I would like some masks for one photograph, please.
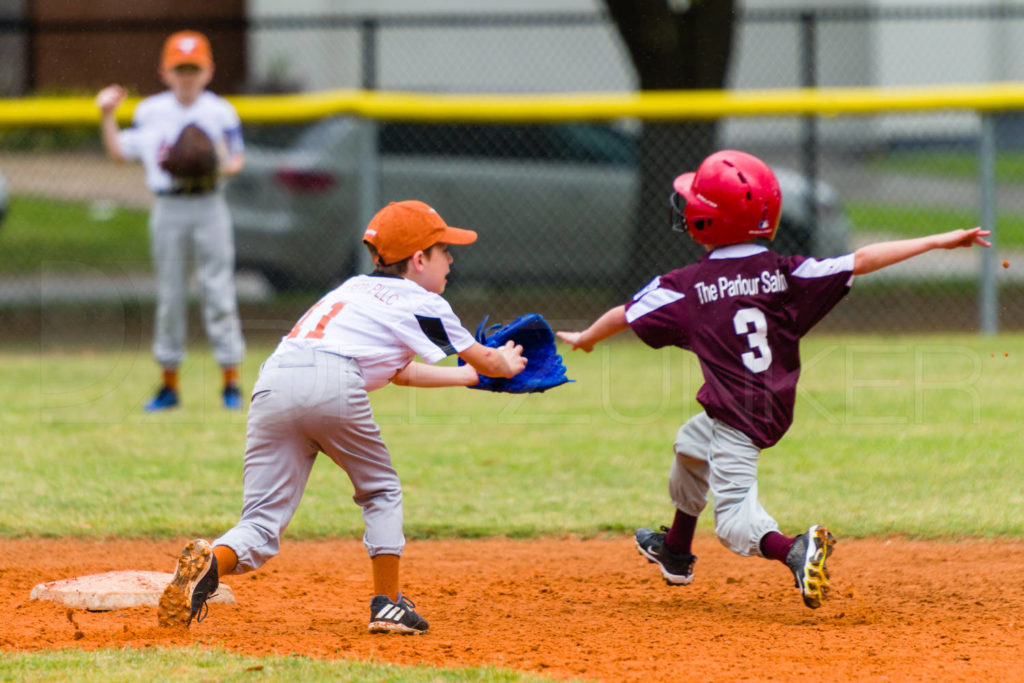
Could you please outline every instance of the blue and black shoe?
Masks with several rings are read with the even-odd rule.
[[[153,412],[165,410],[177,407],[179,404],[179,400],[177,391],[163,384],[159,389],[155,396],[145,404],[144,409],[147,412]]]
[[[222,394],[224,408],[230,410],[240,410],[242,405],[241,391],[239,386],[235,384],[229,384],[224,387]]]

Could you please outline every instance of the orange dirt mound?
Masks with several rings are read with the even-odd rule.
[[[120,569],[170,571],[184,541],[0,540],[0,596],[5,623],[0,628],[0,649],[17,652],[47,649],[203,645],[256,655],[297,653],[324,659],[352,659],[443,667],[493,665],[554,677],[599,680],[789,680],[801,677],[826,677],[833,680],[1011,680],[1017,677],[1024,639],[1024,543],[1017,541],[945,543],[841,539],[829,565],[834,580],[831,597],[818,611],[805,608],[786,569],[777,563],[731,555],[711,537],[699,536],[695,549],[700,556],[691,586],[669,587],[635,550],[631,537],[584,540],[565,538],[519,541],[502,539],[409,542],[403,564],[404,590],[431,624],[430,634],[412,637],[370,635],[367,630],[371,592],[369,562],[359,541],[285,542],[282,553],[257,572],[225,579],[235,592],[238,605],[211,604],[209,618],[186,631],[157,628],[155,607],[93,613],[28,599],[33,586],[46,581]]]

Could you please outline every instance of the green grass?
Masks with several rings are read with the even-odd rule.
[[[933,208],[922,205],[849,201],[844,204],[855,231],[883,233],[897,237],[911,237],[930,234],[946,227],[973,226],[979,220],[976,206],[954,211],[946,207]],[[925,176],[957,179],[977,183],[979,175],[978,157],[975,150],[959,152],[947,151],[923,150],[892,153],[870,159],[868,166],[872,171],[905,176]],[[1024,247],[1024,215],[1006,211],[997,212],[996,221],[998,245],[1002,247]],[[1002,152],[996,157],[995,176],[999,183],[1024,183],[1024,152]]]
[[[0,274],[34,274],[41,271],[96,270],[106,273],[120,269],[130,272],[151,269],[146,210],[116,208],[110,216],[99,215],[86,203],[57,201],[16,196],[12,198],[8,217],[0,231]],[[864,202],[848,202],[845,207],[853,229],[858,232],[882,233],[896,237],[911,237],[929,234],[948,226],[970,226],[978,221],[977,211],[972,209],[956,210],[911,205]],[[997,214],[998,245],[1002,247],[1024,247],[1024,215],[1004,211]]]
[[[926,235],[948,228],[974,226],[978,221],[977,210],[956,210],[894,204],[859,202],[849,202],[844,206],[854,230],[860,232],[882,233],[896,237],[914,237]],[[1024,214],[997,211],[996,220],[997,242],[1000,247],[1024,247]]]
[[[38,273],[40,269],[83,270],[98,268],[108,272],[113,268],[122,268],[130,271],[147,270],[150,263],[147,212],[143,210],[118,208],[109,216],[98,215],[85,203],[56,201],[15,196],[11,198],[7,217],[0,231],[0,273]]]
[[[527,674],[490,667],[478,668],[439,669],[426,666],[396,666],[385,663],[317,660],[302,656],[250,657],[196,647],[169,650],[163,648],[83,651],[65,650],[18,654],[0,654],[0,681],[32,682],[37,681],[72,680],[84,682],[173,680],[180,681],[336,681],[359,683],[435,683],[441,681],[489,683],[549,680]]]
[[[1024,466],[1017,450],[1024,404],[1024,334],[996,336],[810,337],[803,346],[804,369],[794,427],[781,443],[762,454],[759,481],[761,500],[786,530],[800,529],[812,520],[824,522],[844,537],[896,535],[919,538],[1016,537],[1024,536]],[[672,439],[679,424],[698,409],[693,397],[701,381],[693,357],[677,350],[653,351],[633,340],[567,356],[569,373],[579,381],[538,396],[485,395],[471,390],[386,388],[372,394],[375,411],[404,484],[406,532],[411,537],[572,534],[589,536],[669,522],[671,511],[666,489]],[[7,536],[156,537],[217,534],[235,523],[240,504],[245,415],[225,413],[217,404],[218,371],[207,353],[194,352],[183,368],[183,408],[170,414],[144,415],[139,408],[153,389],[156,372],[145,348],[106,348],[86,352],[5,352],[0,396],[5,484],[0,489],[0,534]],[[0,654],[0,680],[194,680],[499,681],[543,680],[497,669],[439,669],[289,656],[249,657],[194,647]],[[321,457],[287,537],[360,536],[363,524],[344,473]],[[244,367],[246,387],[270,348],[252,348]],[[203,506],[181,505],[182,499],[202,499]],[[706,513],[700,525],[709,530],[711,515]]]
[[[888,154],[871,159],[870,166],[872,170],[884,172],[976,180],[980,174],[978,154],[974,148],[960,152],[933,150],[909,151]],[[1001,182],[1024,182],[1024,152],[1009,152],[1003,151],[996,156],[995,167],[995,178]]]
[[[103,150],[98,126],[73,126],[71,127],[47,128],[26,127],[0,128],[0,150],[24,152],[68,152],[83,149],[95,151]],[[81,95],[84,93],[72,93],[72,95]]]
[[[108,216],[94,210],[88,204],[15,196],[11,200],[8,216],[0,232],[0,273],[35,272],[42,265],[59,263],[62,268],[75,264],[81,267],[108,268],[112,266],[149,268],[147,211],[118,207]],[[970,209],[952,211],[945,208],[934,209],[923,206],[849,201],[845,206],[854,230],[890,233],[903,236],[929,234],[944,225],[968,225],[977,220],[977,211]],[[1001,244],[1024,245],[1024,215],[1004,211],[996,216]]]
[[[804,343],[805,368],[794,427],[781,443],[761,456],[761,499],[786,529],[822,518],[848,537],[896,533],[925,538],[1024,535],[1024,466],[1013,448],[1024,404],[1019,382],[1024,366],[1021,335],[992,337],[814,337]],[[504,535],[516,537],[568,533],[588,536],[666,522],[670,511],[666,488],[672,438],[679,424],[699,409],[693,398],[701,378],[692,357],[680,351],[652,351],[637,343],[609,343],[588,356],[579,352],[568,357],[570,375],[580,381],[540,395],[508,396],[457,389],[385,388],[373,394],[374,408],[406,490],[406,531],[411,538]],[[218,369],[208,356],[195,352],[183,368],[183,409],[149,416],[139,409],[154,387],[156,372],[144,348],[67,353],[8,353],[0,393],[0,431],[4,433],[5,486],[0,489],[0,534],[8,536],[80,536],[157,537],[216,534],[234,524],[240,504],[245,415],[226,413],[217,404]],[[288,535],[292,538],[359,537],[363,524],[356,505],[336,506],[352,494],[347,477],[326,458],[320,458]],[[246,387],[269,349],[252,349],[244,368]],[[204,506],[181,506],[181,498],[202,498]]]

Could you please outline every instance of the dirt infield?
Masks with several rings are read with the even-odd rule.
[[[405,589],[432,626],[424,637],[376,636],[366,633],[370,592],[369,563],[359,541],[285,542],[282,553],[259,571],[226,579],[237,595],[238,606],[212,605],[208,619],[187,631],[159,629],[154,607],[92,613],[28,599],[32,586],[46,581],[120,569],[170,571],[185,539],[173,541],[0,540],[0,649],[17,652],[46,649],[202,645],[258,655],[272,653],[440,666],[495,665],[562,679],[621,680],[790,680],[805,676],[835,680],[1011,680],[1018,676],[1024,633],[1024,541],[943,543],[841,539],[831,563],[833,598],[815,612],[804,607],[785,569],[776,563],[733,556],[709,536],[698,537],[695,584],[669,588],[634,549],[631,538],[449,541],[410,541],[403,565]]]

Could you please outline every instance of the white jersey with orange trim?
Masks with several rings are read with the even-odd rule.
[[[158,290],[153,352],[158,363],[165,368],[179,368],[186,355],[188,295],[187,263],[194,258],[196,278],[201,288],[205,328],[212,344],[215,358],[222,367],[236,366],[243,361],[245,348],[234,285],[235,251],[229,208],[216,182],[207,187],[191,187],[188,192],[159,165],[186,125],[194,124],[201,128],[226,158],[244,154],[241,124],[235,109],[228,101],[206,90],[189,106],[182,105],[170,90],[144,99],[135,109],[132,126],[119,132],[118,141],[124,158],[142,160],[147,185],[156,196],[149,218],[152,251]]]
[[[417,355],[431,365],[450,355],[460,353],[476,343],[474,337],[465,329],[447,301],[442,297],[403,277],[378,274],[352,276],[309,309],[282,340],[272,356],[300,349],[322,351],[353,359],[360,365],[368,392],[381,387]]]
[[[140,159],[144,165],[147,185],[155,194],[172,190],[172,177],[159,165],[186,125],[194,124],[205,132],[224,155],[230,157],[244,152],[240,119],[234,107],[225,99],[209,91],[205,91],[189,106],[182,105],[171,91],[166,91],[142,100],[134,111],[132,127],[121,130],[118,139],[122,153],[127,159]]]

